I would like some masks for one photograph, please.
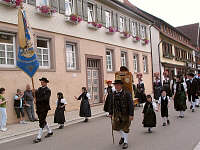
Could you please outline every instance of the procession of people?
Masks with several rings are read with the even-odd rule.
[[[193,73],[188,73],[187,76],[178,75],[171,80],[167,72],[163,72],[163,82],[160,78],[160,73],[154,73],[155,79],[153,83],[153,95],[146,95],[144,82],[143,81],[143,75],[140,73],[137,74],[138,82],[136,87],[133,82],[133,77],[129,70],[124,67],[121,67],[119,72],[115,74],[115,81],[107,80],[106,82],[107,86],[104,90],[104,111],[108,113],[107,116],[111,118],[112,130],[120,133],[121,137],[119,143],[123,149],[128,149],[128,134],[131,130],[129,128],[134,117],[134,98],[138,98],[138,106],[143,106],[143,119],[142,123],[144,127],[148,129],[148,133],[153,133],[152,128],[156,127],[157,123],[156,118],[156,112],[160,111],[161,117],[163,122],[162,126],[170,125],[168,105],[174,101],[174,108],[178,113],[178,118],[184,118],[185,112],[187,108],[187,98],[191,104],[190,108],[192,112],[195,112],[195,108],[198,107],[198,98],[200,91],[199,78]],[[39,129],[37,137],[32,141],[35,143],[41,142],[44,129],[47,129],[48,132],[45,138],[51,137],[53,133],[46,120],[49,110],[51,110],[50,103],[51,91],[48,87],[49,80],[43,76],[40,80],[42,86],[37,89],[32,89],[28,83],[24,94],[21,89],[17,89],[17,93],[14,97],[14,106],[17,117],[20,124],[26,124],[24,117],[24,110],[26,110],[30,121],[39,121]],[[54,116],[54,123],[58,123],[60,129],[64,129],[65,117],[65,113],[67,102],[62,92],[58,92],[57,95],[56,108]],[[92,116],[91,112],[90,103],[91,97],[86,87],[82,87],[82,92],[79,97],[74,96],[75,100],[81,100],[79,116],[85,118],[84,122],[88,122],[88,118]],[[0,105],[1,121],[0,123],[1,131],[7,131],[6,124],[7,117],[6,112],[6,106],[7,100],[4,96],[6,89],[0,87]],[[36,118],[34,110],[34,101],[36,106],[36,112],[38,119]]]

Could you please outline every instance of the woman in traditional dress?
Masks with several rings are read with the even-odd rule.
[[[176,79],[176,83],[174,85],[174,106],[175,110],[180,112],[180,113],[179,117],[182,118],[184,118],[184,112],[187,108],[186,101],[187,86],[185,82],[183,82],[183,78],[179,75],[177,75]]]
[[[156,103],[159,99],[159,98],[161,95],[162,84],[159,77],[159,73],[157,72],[158,73],[154,73],[155,80],[154,80],[153,84],[154,94],[154,98],[156,101]]]
[[[76,95],[75,98],[77,100],[81,100],[80,111],[79,115],[81,116],[79,117],[85,117],[85,118],[84,122],[88,122],[88,117],[91,117],[91,110],[89,102],[90,98],[91,100],[90,95],[87,91],[86,87],[82,87],[82,93],[77,99]]]
[[[140,105],[141,104],[146,102],[146,98],[145,89],[144,83],[142,79],[142,73],[138,73],[140,74],[137,74],[138,82],[137,87],[137,91],[135,97],[136,98],[140,99],[139,100],[139,107]]]
[[[57,92],[57,97],[58,99],[56,103],[57,105],[54,116],[54,123],[58,123],[59,125],[59,129],[63,129],[65,120],[65,116],[64,111],[65,113],[65,107],[67,104],[66,100],[64,98],[63,93],[59,92],[58,94]]]

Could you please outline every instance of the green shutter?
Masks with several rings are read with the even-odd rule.
[[[77,0],[76,3],[76,14],[80,16],[81,17],[83,17],[83,7],[82,0]]]
[[[65,14],[65,0],[59,0],[59,13],[64,14]]]
[[[49,3],[50,1],[50,6],[53,8],[57,11],[58,11],[58,1],[56,0],[50,0]]]
[[[35,6],[36,4],[36,0],[28,0],[28,4],[33,5]]]
[[[83,0],[83,17],[85,21],[88,21],[88,0]]]
[[[98,23],[102,23],[102,19],[101,10],[101,5],[100,4],[96,4],[96,19]]]
[[[106,8],[102,7],[102,23],[104,27],[106,26],[106,22],[105,9]]]

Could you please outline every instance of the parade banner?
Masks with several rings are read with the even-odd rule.
[[[39,63],[37,60],[37,56],[34,50],[33,43],[33,39],[31,36],[30,27],[27,22],[27,19],[25,11],[24,11],[21,6],[18,11],[18,32],[19,46],[18,53],[17,66],[22,70],[29,76],[32,78],[36,72],[39,67]]]

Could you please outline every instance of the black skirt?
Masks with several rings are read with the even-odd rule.
[[[110,112],[110,107],[113,96],[111,95],[107,95],[106,100],[104,106],[104,111],[106,112]]]
[[[149,109],[145,112],[147,113],[144,113],[143,126],[146,127],[156,127],[156,115],[153,109]]]
[[[91,110],[90,105],[88,100],[84,99],[81,101],[80,110],[80,114],[79,112],[80,117],[91,117]]]
[[[65,109],[63,108],[56,108],[54,116],[54,123],[63,124],[64,124],[65,120],[65,113],[64,115]]]

